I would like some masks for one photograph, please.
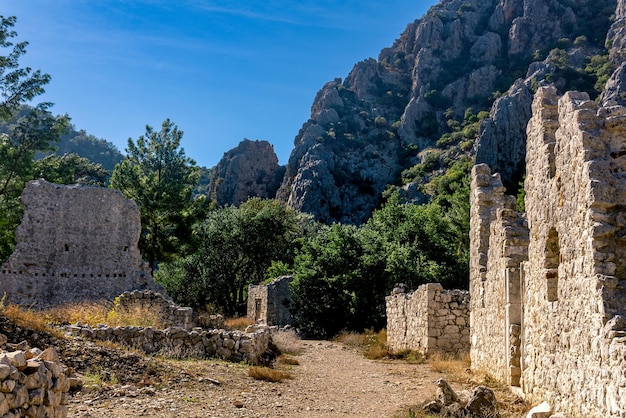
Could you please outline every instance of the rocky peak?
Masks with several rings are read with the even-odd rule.
[[[446,164],[459,158],[478,158],[503,174],[503,183],[514,187],[522,174],[525,155],[525,126],[529,119],[533,91],[543,83],[555,83],[560,90],[578,83],[593,89],[592,77],[585,73],[589,55],[603,55],[605,38],[611,24],[610,15],[614,13],[618,20],[626,15],[625,0],[598,0],[594,2],[579,0],[443,0],[423,17],[411,23],[391,47],[382,50],[377,60],[370,58],[356,64],[345,80],[335,79],[324,86],[313,101],[311,117],[296,136],[284,179],[277,196],[295,208],[311,212],[321,221],[362,223],[380,202],[382,193],[389,184],[401,185],[400,172],[433,156],[440,155],[439,170],[445,170]],[[478,134],[458,131],[465,118],[492,109]],[[622,30],[617,21],[612,30],[613,44],[621,45]],[[617,76],[613,96],[622,94],[621,77]],[[615,45],[612,57],[620,56]],[[438,155],[429,151],[437,148]]]
[[[274,198],[285,170],[278,163],[278,159],[271,144],[266,141],[244,139],[237,147],[225,153],[213,171],[209,184],[208,196],[220,206],[231,205],[238,205],[246,201],[250,197]]]

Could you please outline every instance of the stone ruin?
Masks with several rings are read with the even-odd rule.
[[[294,276],[282,276],[265,285],[250,285],[248,290],[247,307],[247,315],[248,319],[266,324],[272,326],[277,326],[294,325],[294,318],[290,311],[292,303],[292,294],[290,288],[290,284]]]
[[[66,186],[53,184],[41,179],[28,183],[21,197],[24,208],[23,220],[16,231],[17,242],[13,253],[0,269],[0,295],[5,293],[8,301],[18,304],[39,307],[89,300],[112,300],[125,291],[139,289],[162,290],[153,280],[142,260],[137,246],[141,229],[139,210],[136,204],[114,189],[79,185]]]
[[[409,292],[405,285],[396,285],[392,294],[386,298],[387,330],[387,345],[392,351],[413,350],[418,351],[424,355],[429,355],[435,352],[454,353],[469,352],[470,335],[469,322],[469,292],[460,290],[444,290],[439,283],[429,283],[418,287],[417,291]]]
[[[498,174],[492,174],[486,165],[476,165],[472,171],[471,202],[471,255],[470,276],[471,310],[471,368],[488,370],[496,378],[518,388],[532,404],[548,401],[553,410],[571,416],[626,417],[626,108],[614,105],[599,107],[585,93],[569,92],[560,98],[553,87],[543,87],[536,93],[533,105],[533,116],[528,125],[525,190],[525,215],[515,211],[515,197],[506,196]]]

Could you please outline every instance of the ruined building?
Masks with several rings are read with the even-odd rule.
[[[471,208],[471,359],[473,368],[488,370],[501,380],[518,387],[533,404],[548,400],[554,410],[570,416],[625,417],[626,412],[626,109],[620,106],[599,107],[584,93],[570,92],[559,98],[554,88],[540,88],[534,99],[532,117],[528,125],[527,160],[525,187],[525,216],[516,212],[514,198],[506,195],[498,174],[492,174],[486,165],[475,166],[472,173]]]
[[[17,242],[13,253],[0,269],[0,295],[5,293],[9,302],[31,306],[42,307],[68,302],[105,299],[111,300],[125,291],[140,289],[161,290],[146,270],[137,246],[141,229],[139,210],[134,202],[125,198],[121,192],[111,189],[79,185],[65,186],[48,183],[44,180],[36,180],[28,183],[21,197],[24,208],[23,220],[16,231]]]
[[[294,324],[294,319],[290,311],[292,304],[292,294],[290,288],[290,284],[294,276],[282,276],[275,279],[267,285],[250,285],[248,290],[247,309],[247,317],[251,320],[256,321],[260,321],[265,324],[281,326]]]
[[[469,292],[460,290],[446,290],[438,283],[429,283],[420,286],[413,292],[409,292],[403,284],[397,285],[390,296],[386,297],[387,335],[387,345],[392,351],[413,350],[418,351],[425,355],[429,355],[437,352],[452,353],[456,354],[469,351],[469,338],[470,332],[469,325]]]

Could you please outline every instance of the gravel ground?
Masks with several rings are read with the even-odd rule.
[[[291,374],[292,378],[279,383],[260,381],[248,377],[248,366],[213,360],[189,361],[154,360],[150,373],[123,383],[100,385],[90,390],[85,389],[73,395],[70,406],[70,416],[77,417],[324,417],[386,417],[403,416],[402,409],[432,399],[436,396],[435,380],[443,376],[427,365],[393,361],[374,361],[366,359],[354,349],[337,343],[325,341],[303,341],[303,353],[295,357],[300,365],[280,366]]]

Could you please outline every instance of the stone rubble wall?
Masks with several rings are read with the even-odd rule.
[[[20,350],[0,353],[0,417],[40,417],[63,418],[68,416],[68,403],[71,380],[68,376],[66,367],[61,363],[55,349],[49,348],[43,351],[35,348],[25,351]]]
[[[24,207],[24,213],[21,223],[16,231],[16,245],[13,253],[0,269],[0,295],[6,293],[8,302],[40,308],[65,303],[92,300],[111,300],[124,291],[138,289],[163,290],[154,282],[141,258],[138,247],[141,227],[139,209],[133,201],[125,198],[121,192],[109,188],[75,185],[56,185],[41,179],[28,182],[20,198]]]
[[[148,354],[160,353],[166,356],[180,358],[205,358],[216,357],[238,362],[245,361],[251,364],[258,364],[261,360],[262,355],[267,351],[270,343],[271,333],[266,329],[259,329],[249,333],[219,329],[205,330],[201,328],[196,328],[189,330],[174,327],[160,330],[149,327],[115,327],[101,326],[96,328],[87,326],[72,325],[65,327],[65,330],[74,336],[94,340],[115,342],[128,347],[140,350]]]
[[[471,241],[471,254],[475,255],[471,260],[470,288],[472,293],[471,306],[471,346],[470,355],[473,368],[486,370],[494,377],[513,386],[518,386],[521,374],[520,362],[521,296],[520,291],[521,263],[527,259],[528,231],[525,219],[515,211],[515,199],[511,196],[505,196],[503,187],[498,174],[492,175],[488,166],[481,164],[475,166],[472,171],[472,186],[470,198],[472,202]]]
[[[177,327],[189,330],[197,326],[196,320],[193,309],[189,307],[181,307],[175,304],[170,300],[166,299],[162,294],[149,290],[140,291],[134,290],[135,291],[123,293],[115,299],[114,310],[120,313],[131,313],[134,311],[154,313],[159,319],[159,325],[163,328]]]
[[[292,295],[290,287],[293,276],[282,276],[265,285],[249,285],[247,304],[247,317],[251,320],[255,321],[259,320],[268,325],[282,326],[295,324],[294,318],[290,311],[292,300]]]
[[[523,362],[522,385],[530,399],[548,400],[557,411],[573,416],[626,417],[626,109],[620,106],[598,107],[585,93],[569,92],[559,98],[554,88],[542,88],[537,92],[533,106],[533,116],[528,126],[526,194],[526,208],[531,239],[528,248],[529,260],[524,266],[524,295]]]
[[[444,290],[439,283],[430,283],[419,286],[416,291],[408,293],[401,287],[396,288],[392,294],[386,298],[387,328],[387,344],[392,351],[412,350],[418,351],[425,355],[429,355],[435,352],[460,353],[469,351],[469,292],[458,290]]]
[[[533,105],[533,116],[528,124],[527,159],[525,190],[525,215],[514,212],[513,197],[506,197],[497,174],[492,175],[486,165],[478,165],[472,170],[470,248],[472,256],[470,268],[472,368],[487,370],[501,380],[519,387],[532,405],[548,401],[554,411],[572,417],[626,417],[626,203],[626,108],[611,104],[599,108],[585,93],[569,92],[560,98],[553,87],[542,87],[537,91]]]

